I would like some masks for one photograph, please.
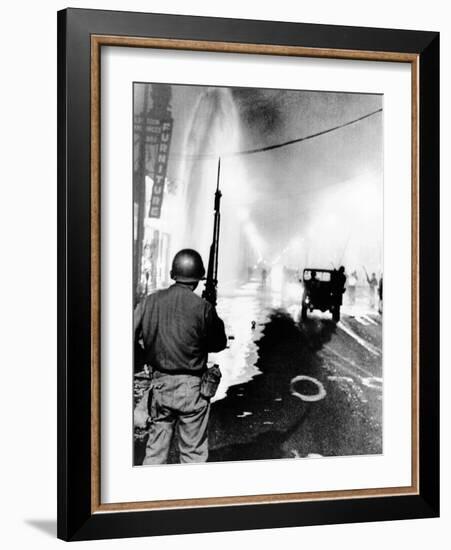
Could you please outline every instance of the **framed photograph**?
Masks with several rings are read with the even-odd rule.
[[[58,13],[58,263],[59,267],[58,466],[58,535],[64,541],[429,517],[439,515],[439,294],[438,275],[439,253],[439,34],[430,32],[90,10],[68,9]]]

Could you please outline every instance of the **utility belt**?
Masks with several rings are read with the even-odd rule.
[[[168,375],[189,375],[196,376],[201,378],[208,369],[204,368],[199,370],[177,369],[171,369],[153,368],[153,375],[157,374]]]
[[[140,400],[134,410],[134,426],[141,434],[139,437],[142,437],[143,430],[147,430],[152,420],[152,402],[154,389],[152,382]],[[200,394],[207,399],[211,399],[216,393],[222,375],[218,365],[213,365],[212,367],[204,369],[196,374],[200,379]],[[152,378],[169,373],[157,369],[153,369]],[[187,374],[184,370],[182,374]],[[173,370],[170,372],[176,374]]]
[[[200,387],[200,392],[203,397],[210,399],[216,394],[222,375],[222,374],[218,365],[214,364],[212,367],[203,369],[199,371],[187,371],[186,369],[168,370],[164,370],[159,368],[153,370],[153,377],[158,378],[158,375],[190,375],[199,377],[201,382]]]

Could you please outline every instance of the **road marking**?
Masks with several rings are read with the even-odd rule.
[[[378,323],[372,319],[369,315],[365,315],[361,317],[370,323],[376,326],[378,326]]]
[[[330,347],[330,346],[327,345],[323,348],[325,349],[331,353],[337,356],[337,357],[351,365],[353,367],[359,370],[363,373],[368,377],[372,377],[373,373],[356,364],[355,362],[348,358],[342,355],[338,352]],[[351,369],[347,368],[344,366],[339,364],[339,366],[351,373],[355,374]]]
[[[382,391],[382,378],[375,377],[371,375],[366,377],[361,376],[353,371],[348,367],[330,358],[325,359],[330,362],[335,368],[340,368],[354,377],[363,385],[370,388],[375,389]],[[340,379],[349,380],[349,377],[337,376],[328,376],[328,379],[331,380],[337,381]],[[363,369],[355,365],[355,367],[363,371]],[[351,382],[354,382],[353,378]]]
[[[367,320],[365,316],[356,316],[355,319],[355,321],[360,323],[361,324],[365,326],[368,326],[370,324]]]
[[[336,368],[340,368],[346,372],[357,378],[361,379],[362,377],[356,373],[351,369],[339,363],[331,358],[328,358],[327,361],[328,361]]]
[[[310,402],[315,402],[323,399],[326,395],[326,391],[322,383],[315,378],[309,376],[303,375],[298,375],[291,380],[290,385],[290,391],[292,395],[297,397],[303,401]],[[307,381],[312,383],[316,385],[318,389],[317,394],[310,395],[306,394],[302,394],[296,391],[294,387],[296,383],[302,381]]]
[[[345,376],[328,376],[328,380],[333,381],[341,381],[341,380],[349,382],[354,384],[354,378]]]
[[[359,343],[363,347],[372,354],[376,356],[381,356],[380,352],[373,346],[355,333],[353,330],[348,327],[342,322],[340,321],[337,326],[343,330],[347,334]]]
[[[383,382],[382,378],[372,376],[367,378],[362,378],[362,384],[368,387],[376,389],[381,389],[382,391],[382,386]]]

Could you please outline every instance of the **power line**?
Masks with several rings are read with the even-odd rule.
[[[312,134],[311,135],[291,140],[277,144],[267,146],[255,149],[251,149],[239,152],[223,155],[225,157],[229,156],[233,156],[248,155],[267,151],[272,150],[308,140],[321,136],[354,124],[372,116],[383,111],[382,107],[380,109],[362,116],[358,118],[353,120],[323,131]]]
[[[258,148],[250,149],[228,153],[221,154],[221,158],[226,158],[249,155],[273,150],[298,143],[312,139],[344,128],[350,126],[375,115],[383,111],[383,109],[381,108],[360,117],[347,122],[319,132],[302,137],[275,144],[270,145]],[[195,155],[171,154],[170,157],[176,157],[194,159],[217,159],[217,154],[203,154]]]

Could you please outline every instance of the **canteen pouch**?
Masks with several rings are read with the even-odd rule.
[[[147,405],[148,419],[148,423],[152,422],[152,413],[153,397],[153,393],[154,385],[152,380],[148,392]]]
[[[210,399],[216,394],[222,375],[219,366],[216,364],[206,370],[202,376],[201,381],[200,389],[200,393],[204,398]]]
[[[152,385],[143,394],[141,398],[134,409],[134,428],[138,430],[145,430],[147,427],[150,420],[150,406],[152,399]]]

